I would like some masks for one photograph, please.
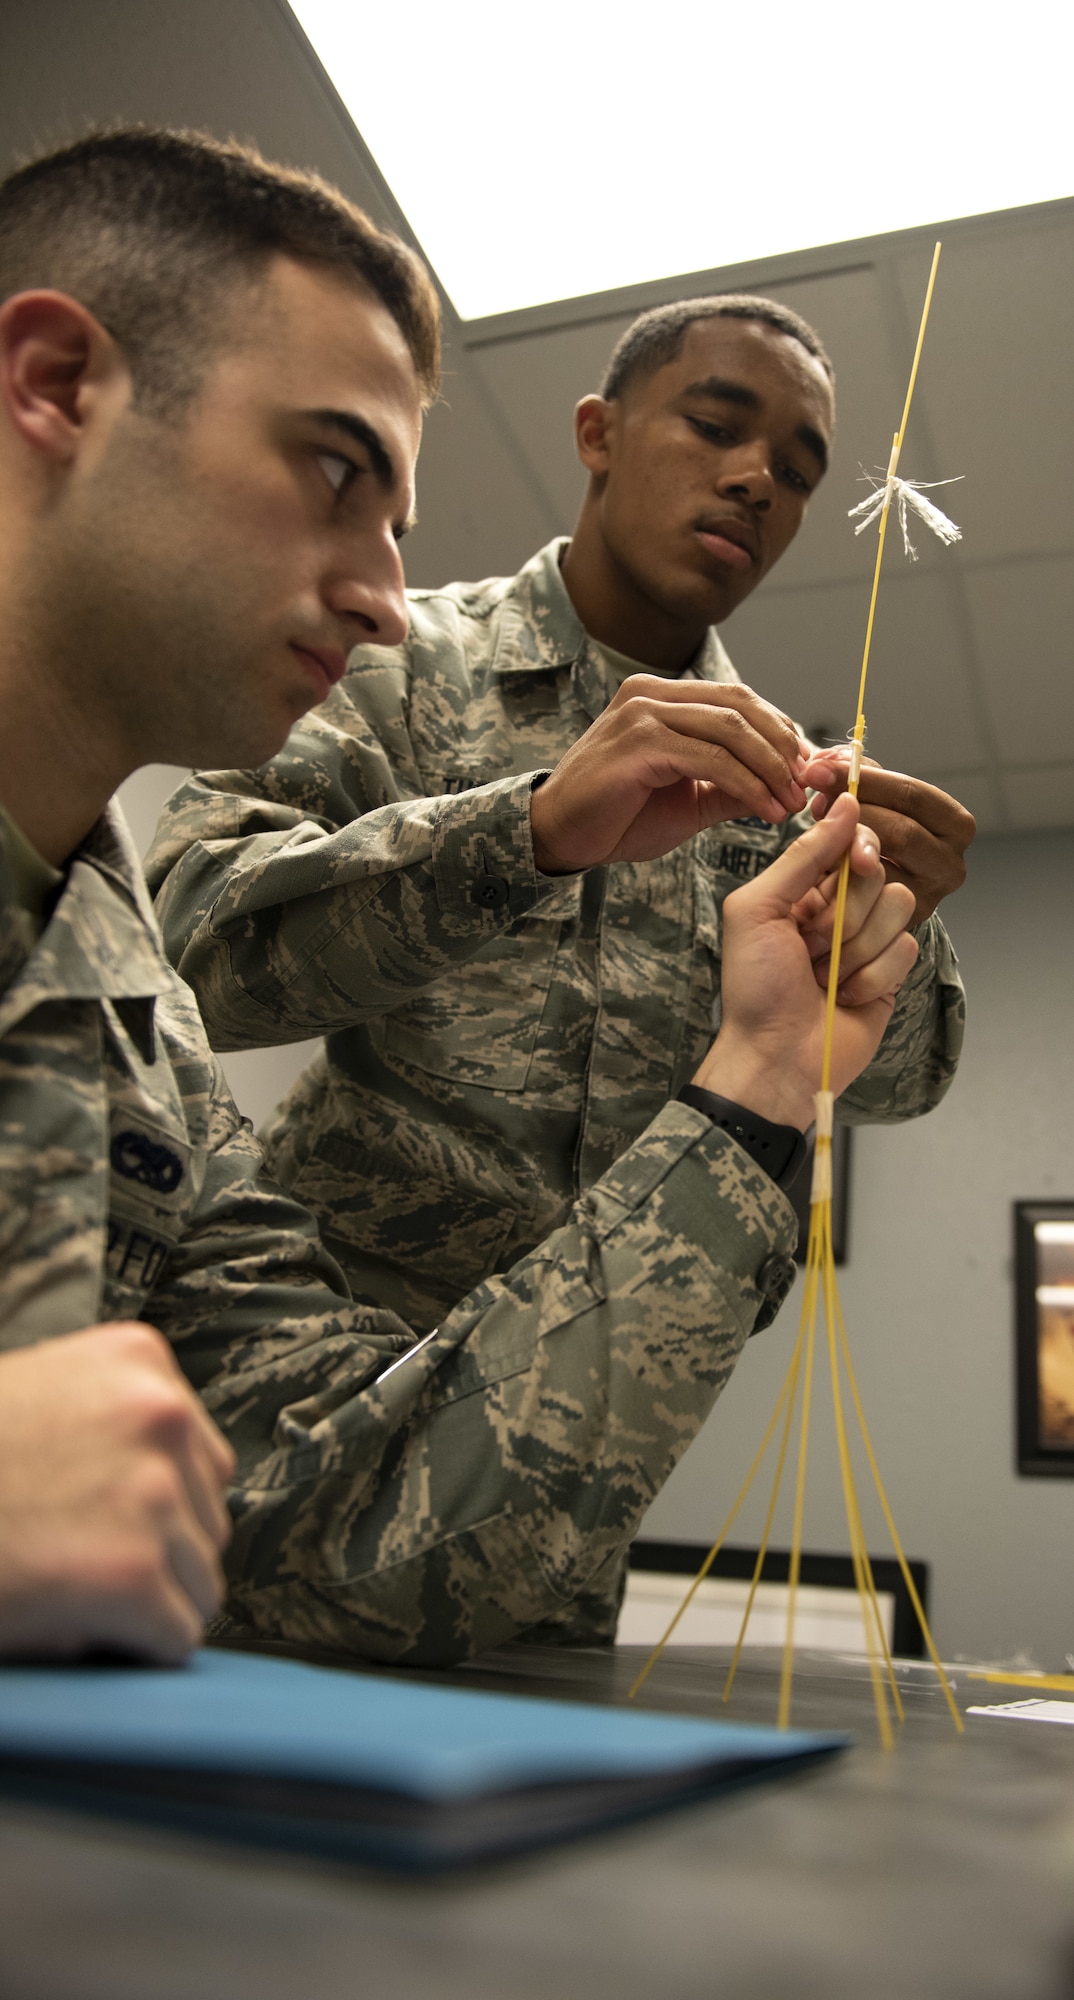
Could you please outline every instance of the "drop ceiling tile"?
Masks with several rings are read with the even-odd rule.
[[[1074,204],[989,218],[954,230],[943,250],[917,393],[936,458],[921,477],[965,476],[950,509],[963,526],[966,561],[978,561],[1033,549],[1070,549],[1074,535],[1071,496],[1071,444],[1074,428]],[[907,319],[916,329],[924,287],[918,256],[899,257],[895,271]],[[903,471],[918,472],[913,415]]]
[[[1074,760],[1068,763],[1030,770],[1008,770],[1003,773],[1002,780],[1008,803],[1011,825],[1015,830],[1026,831],[1074,827]],[[1062,920],[1068,921],[1068,913],[1063,913]]]
[[[986,704],[1002,762],[1024,767],[1074,758],[1074,556],[1065,558],[1026,560],[973,571],[967,578],[967,599]]]
[[[977,714],[948,582],[919,573],[882,581],[865,702],[869,750],[886,766],[926,777],[932,770],[977,768],[988,763],[988,741]],[[841,735],[853,727],[868,604],[868,589],[821,586],[811,591],[758,592],[722,631],[741,676],[809,727],[823,722]]]

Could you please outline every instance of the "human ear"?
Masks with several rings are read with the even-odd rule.
[[[577,455],[585,468],[593,475],[605,475],[609,469],[611,450],[611,438],[615,427],[618,405],[592,393],[581,400],[575,409],[575,434]]]
[[[110,379],[120,364],[115,343],[91,313],[77,301],[62,293],[42,290],[15,294],[0,307],[0,404],[18,435],[31,447],[57,461],[69,461],[78,450],[97,388]]]

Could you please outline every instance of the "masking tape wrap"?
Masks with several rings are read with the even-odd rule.
[[[830,1202],[832,1197],[831,1141],[818,1138],[815,1149],[811,1192],[811,1207],[823,1202]]]
[[[823,1202],[830,1202],[832,1198],[832,1143],[834,1096],[831,1091],[822,1091],[815,1094],[816,1125],[814,1161],[811,1190],[811,1206]]]

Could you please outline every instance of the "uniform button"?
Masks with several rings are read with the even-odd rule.
[[[796,1269],[795,1263],[789,1257],[774,1253],[765,1259],[757,1274],[756,1282],[759,1290],[769,1298],[774,1298],[782,1294],[793,1279]]]
[[[481,907],[490,910],[499,910],[508,902],[511,887],[506,879],[497,875],[485,874],[477,879],[472,891],[472,900]]]

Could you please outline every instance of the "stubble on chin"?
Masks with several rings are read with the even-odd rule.
[[[264,676],[252,683],[236,672],[234,660],[213,676],[187,675],[182,699],[173,704],[176,712],[172,740],[184,748],[183,758],[169,757],[197,768],[252,769],[269,762],[283,747],[293,727],[311,705],[307,692],[268,690]]]

